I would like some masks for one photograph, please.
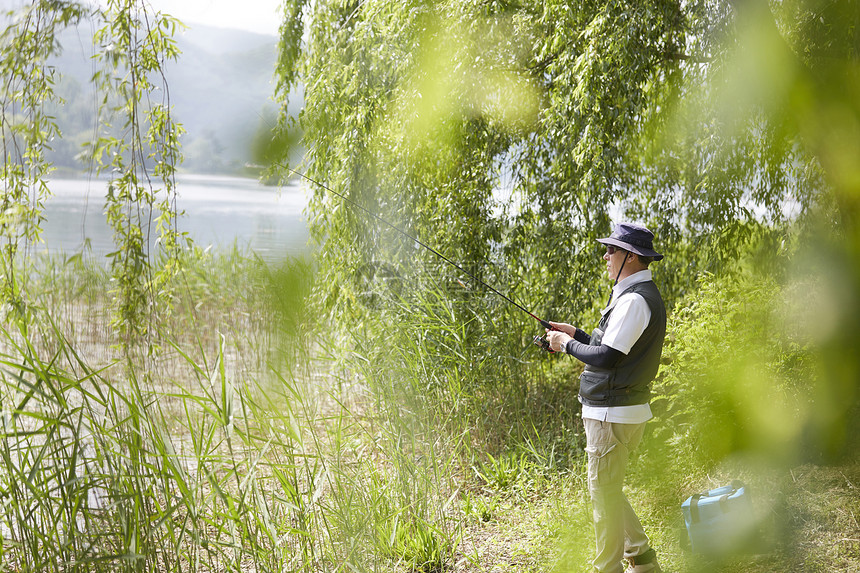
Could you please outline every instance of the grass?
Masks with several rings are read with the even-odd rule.
[[[589,571],[593,540],[590,508],[585,487],[581,426],[568,380],[572,374],[559,362],[516,365],[488,362],[446,298],[429,293],[406,309],[416,318],[402,327],[356,332],[350,344],[328,346],[327,330],[314,331],[301,302],[309,284],[309,266],[296,262],[269,269],[237,252],[191,257],[167,322],[158,325],[156,352],[127,357],[112,345],[103,274],[78,260],[48,260],[30,270],[33,313],[25,329],[7,321],[0,344],[0,400],[2,404],[0,566],[9,571],[460,571],[466,573],[494,571]],[[859,571],[858,463],[829,467],[802,465],[779,470],[737,462],[708,475],[690,474],[684,464],[666,457],[655,431],[631,467],[627,492],[654,540],[665,571]],[[748,481],[771,543],[766,553],[704,564],[684,551],[680,504],[687,495],[736,477]],[[335,353],[347,345],[350,355]]]

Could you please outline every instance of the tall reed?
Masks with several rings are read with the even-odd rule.
[[[223,254],[189,252],[172,311],[158,326],[153,351],[128,356],[113,349],[98,283],[107,276],[79,261],[51,260],[31,276],[37,297],[28,321],[8,319],[3,328],[0,400],[4,414],[1,470],[3,568],[55,571],[351,571],[440,570],[465,557],[463,541],[469,516],[461,509],[464,495],[480,472],[473,471],[514,444],[522,462],[552,469],[565,462],[561,448],[539,428],[539,418],[549,406],[544,379],[530,375],[513,360],[486,359],[486,344],[472,332],[480,316],[466,304],[436,290],[417,291],[411,298],[391,298],[376,319],[342,331],[317,323],[305,302],[313,279],[313,265],[298,260],[272,267],[234,250]]]
[[[213,277],[200,263],[198,281],[185,291],[193,303],[159,334],[162,347],[156,358],[140,362],[108,359],[97,371],[76,351],[80,320],[90,304],[71,289],[64,298],[54,289],[43,290],[27,321],[11,318],[2,329],[3,468],[0,477],[3,496],[3,565],[35,570],[247,570],[312,569],[319,553],[309,532],[318,523],[310,511],[308,483],[318,464],[312,448],[306,448],[302,387],[296,377],[266,372],[257,368],[272,356],[268,346],[258,346],[261,311],[252,316],[255,288],[246,289],[247,297],[230,299],[240,289],[205,291]],[[69,265],[52,262],[35,279],[49,277],[46,286],[68,279]],[[255,265],[243,263],[241,286],[260,277],[246,272]],[[111,339],[103,335],[101,360],[111,355]],[[250,320],[219,320],[233,311]],[[195,327],[171,336],[184,322]],[[243,361],[239,351],[258,355]],[[219,332],[213,348],[211,332]]]

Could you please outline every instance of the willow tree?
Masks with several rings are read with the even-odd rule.
[[[44,4],[37,3],[25,9],[12,21],[13,13],[6,16],[11,20],[0,37],[4,78],[0,93],[2,116],[0,126],[3,148],[2,180],[3,192],[0,214],[0,237],[2,241],[2,302],[20,316],[27,312],[20,278],[15,271],[15,259],[21,244],[28,245],[37,240],[40,231],[41,211],[50,192],[45,180],[51,170],[44,154],[51,141],[59,132],[46,107],[59,99],[54,90],[55,72],[46,62],[59,48],[56,37],[61,30],[82,20],[87,11],[80,5],[63,3]]]
[[[842,417],[856,400],[857,362],[831,372],[856,341],[857,277],[858,117],[858,7],[852,2],[669,0],[638,2],[395,1],[286,0],[281,36],[278,90],[284,100],[298,83],[304,87],[304,107],[298,118],[282,117],[282,131],[299,122],[308,152],[303,167],[308,176],[413,233],[545,317],[562,317],[590,324],[606,295],[598,279],[603,268],[593,238],[610,231],[610,220],[633,219],[652,227],[667,258],[656,267],[657,278],[670,304],[690,290],[700,271],[727,272],[744,253],[759,252],[755,263],[771,271],[800,245],[827,244],[811,258],[793,257],[794,267],[815,257],[842,261],[822,274],[838,271],[841,286],[830,289],[848,312],[828,324],[821,348],[834,353],[826,362],[834,385],[817,389]],[[374,313],[390,313],[381,328],[414,316],[407,297],[427,284],[452,285],[450,299],[466,298],[468,304],[454,307],[483,323],[478,337],[514,354],[537,328],[528,318],[472,283],[475,293],[454,288],[465,276],[313,183],[312,233],[322,245],[320,292],[332,315],[351,327]],[[391,304],[377,306],[379,296],[388,293]]]
[[[179,22],[152,10],[146,2],[110,0],[96,6],[84,1],[34,0],[5,15],[7,23],[0,36],[0,54],[4,80],[0,89],[3,152],[2,175],[3,196],[0,200],[0,238],[2,242],[2,302],[27,324],[30,302],[25,288],[26,274],[16,270],[39,241],[44,204],[51,194],[48,180],[53,169],[46,153],[54,141],[63,137],[50,110],[64,102],[56,87],[63,72],[50,61],[63,50],[58,35],[66,28],[87,24],[93,31],[93,96],[99,104],[98,123],[82,153],[92,174],[108,174],[109,184],[104,200],[107,221],[114,233],[115,249],[109,256],[113,278],[114,326],[124,349],[132,348],[152,334],[153,319],[170,307],[166,285],[178,270],[176,257],[180,237],[176,227],[174,171],[180,160],[179,137],[183,129],[172,119],[166,79],[162,72],[165,61],[179,57],[173,37]]]
[[[780,122],[756,110],[735,122],[726,114],[720,84],[730,80],[738,38],[736,11],[724,2],[474,2],[302,1],[286,1],[279,67],[280,93],[285,96],[298,82],[304,86],[304,108],[298,119],[305,137],[307,174],[399,224],[547,316],[587,317],[606,296],[596,280],[602,268],[592,239],[609,231],[611,219],[632,218],[652,227],[669,256],[657,271],[671,301],[684,292],[700,269],[718,270],[762,229],[771,240],[783,238],[790,220],[801,218],[828,192],[815,159]],[[313,233],[326,247],[322,252],[324,281],[341,311],[369,287],[384,260],[404,273],[434,259],[314,185]]]

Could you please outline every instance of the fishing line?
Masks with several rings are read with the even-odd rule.
[[[555,330],[550,323],[540,318],[518,303],[464,268],[460,265],[421,240],[386,220],[343,194],[333,190],[328,186],[303,173],[281,164],[281,166],[290,172],[318,186],[341,199],[345,202],[359,209],[371,217],[393,229],[402,235],[428,250],[435,255],[467,275],[474,281],[486,288],[539,322],[546,329]]]

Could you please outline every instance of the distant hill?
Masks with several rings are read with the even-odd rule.
[[[184,171],[199,173],[240,173],[252,158],[250,150],[255,134],[276,122],[277,108],[272,99],[274,86],[273,77],[276,61],[277,37],[243,31],[188,24],[188,29],[178,34],[176,40],[182,54],[178,62],[168,62],[165,72],[174,117],[187,131],[182,140],[185,161],[179,168]],[[57,89],[67,103],[55,111],[64,139],[55,143],[53,160],[58,167],[80,169],[80,164],[73,159],[81,150],[80,144],[93,138],[98,103],[90,86],[90,80],[94,72],[91,26],[87,23],[64,32],[59,40],[64,50],[52,63],[62,75]]]
[[[176,118],[186,127],[188,134],[184,145],[186,157],[186,169],[198,172],[219,171],[234,171],[250,160],[251,143],[257,131],[267,125],[273,125],[276,119],[276,107],[272,99],[274,86],[272,81],[276,62],[277,37],[247,32],[194,25],[176,39],[183,54],[179,61],[167,65],[166,74],[170,88],[171,104],[175,106]]]

